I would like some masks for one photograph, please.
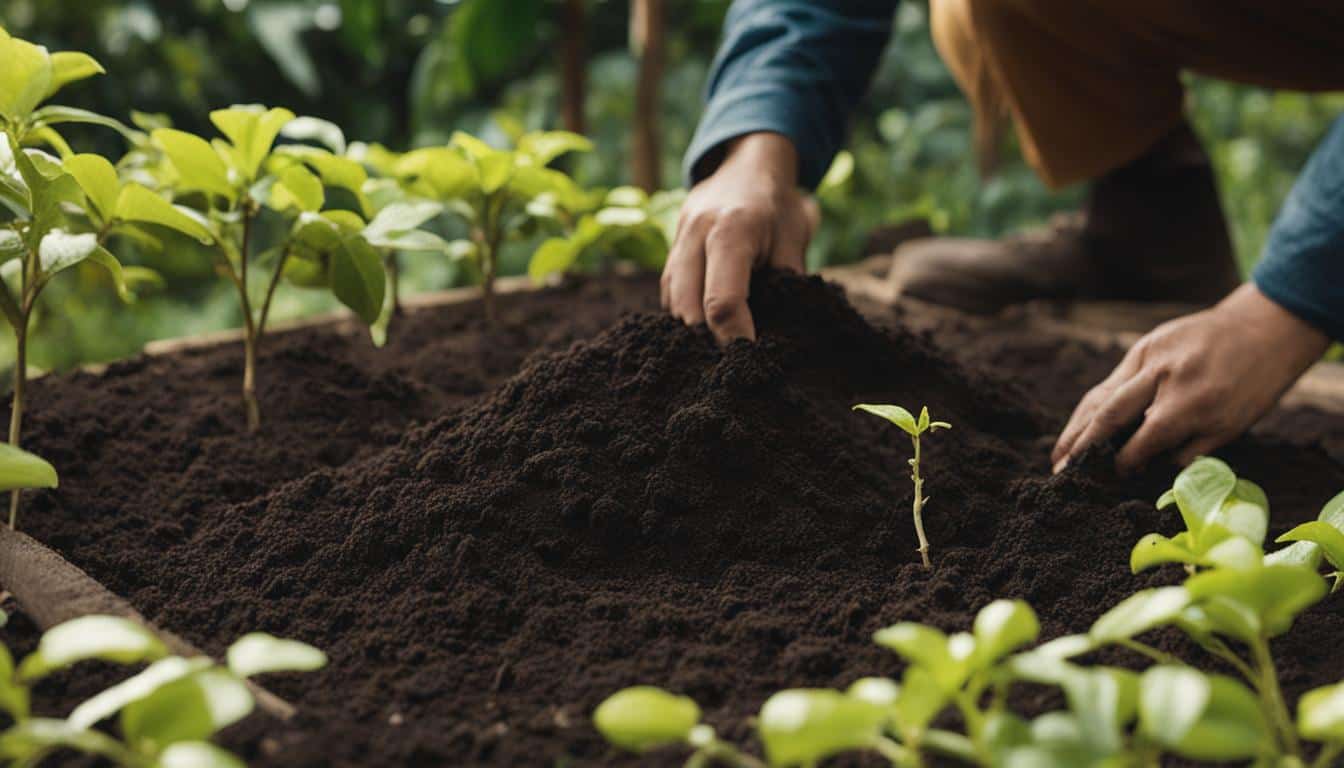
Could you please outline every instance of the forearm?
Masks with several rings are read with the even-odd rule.
[[[688,186],[716,170],[732,140],[751,133],[767,132],[788,138],[797,153],[797,183],[807,187],[816,186],[844,139],[850,114],[860,101],[888,39],[896,0],[738,0],[730,10],[720,51],[716,57],[707,89],[706,109],[686,157],[685,170]]]
[[[1273,227],[1261,262],[1255,270],[1254,281],[1261,292],[1280,306],[1335,340],[1344,340],[1344,118],[1337,120],[1308,163],[1285,203]]]

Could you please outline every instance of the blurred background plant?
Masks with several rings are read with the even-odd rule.
[[[132,109],[165,115],[182,129],[208,133],[208,110],[236,103],[279,105],[340,124],[351,138],[400,149],[445,143],[454,130],[465,130],[500,146],[525,129],[567,128],[588,134],[598,150],[569,160],[567,167],[581,184],[606,187],[633,184],[647,189],[678,186],[681,155],[694,129],[704,85],[728,0],[8,0],[0,5],[0,22],[13,33],[56,50],[82,50],[100,59],[110,75],[73,87],[62,97],[68,103],[128,120]],[[904,2],[894,22],[894,39],[874,81],[870,98],[854,121],[850,173],[838,167],[822,197],[826,218],[808,256],[813,267],[856,260],[873,228],[919,216],[940,232],[991,236],[1029,225],[1077,203],[1080,191],[1046,192],[1012,148],[994,179],[980,180],[971,157],[968,108],[934,50],[927,29],[927,2]],[[1278,206],[1331,118],[1344,109],[1344,94],[1314,96],[1274,92],[1190,78],[1189,110],[1215,161],[1242,264],[1253,264]],[[38,322],[33,365],[50,369],[132,355],[146,340],[235,326],[242,322],[228,288],[209,278],[208,262],[166,250],[137,256],[166,277],[165,289],[128,309],[116,307],[110,291],[82,290],[78,282],[106,279],[92,270],[51,289],[63,312]],[[449,287],[469,279],[456,265],[441,259],[405,257],[401,277],[405,293]],[[277,320],[331,309],[329,297],[291,291],[273,308]],[[75,149],[121,156],[120,138],[109,130],[70,131]],[[529,260],[524,245],[500,258],[503,274],[523,272]]]

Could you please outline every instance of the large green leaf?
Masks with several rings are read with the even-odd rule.
[[[1337,743],[1344,742],[1344,682],[1334,685],[1315,689],[1303,694],[1298,705],[1298,729],[1302,736],[1311,740]]]
[[[1126,640],[1156,627],[1167,624],[1174,620],[1191,601],[1191,594],[1183,587],[1163,587],[1143,590],[1132,595],[1113,607],[1096,620],[1089,631],[1089,635],[1095,643],[1111,643]]]
[[[1040,628],[1036,614],[1025,601],[1000,599],[992,602],[979,611],[974,622],[973,633],[975,640],[974,665],[983,668],[987,668],[1004,656],[1033,641],[1039,636]]]
[[[883,725],[887,718],[886,708],[827,689],[791,689],[774,694],[763,705],[758,718],[758,732],[771,766],[812,765],[830,756],[843,752],[871,747],[881,738]]]
[[[57,472],[49,462],[31,453],[8,443],[0,443],[0,491],[8,491],[18,489],[43,488],[54,488],[58,486]]]
[[[214,243],[214,238],[203,217],[190,209],[171,203],[142,185],[130,182],[121,191],[115,205],[116,219],[161,225],[190,236],[203,244]]]
[[[437,200],[444,201],[459,199],[480,188],[480,177],[474,164],[460,153],[445,147],[435,147],[415,150],[400,157],[395,164],[395,174],[407,183],[411,190],[418,194]]]
[[[366,240],[359,236],[350,236],[343,239],[340,247],[333,251],[330,258],[330,271],[331,289],[338,299],[357,314],[367,325],[377,321],[385,298],[386,278],[381,256]]]
[[[1184,740],[1203,714],[1211,696],[1212,685],[1203,673],[1188,667],[1164,665],[1150,668],[1143,673],[1140,683],[1139,721],[1141,730],[1145,735],[1164,747],[1176,747]]]
[[[284,126],[295,118],[294,112],[281,108],[267,109],[259,105],[240,105],[231,108],[213,111],[210,116],[212,121],[233,145],[240,172],[248,183],[255,180],[263,163]]]
[[[1184,469],[1173,483],[1172,492],[1186,526],[1196,541],[1207,521],[1218,511],[1235,488],[1237,479],[1230,467],[1220,460],[1209,457],[1201,457]]]
[[[1268,636],[1273,637],[1287,630],[1298,613],[1317,602],[1326,594],[1327,588],[1323,579],[1314,571],[1303,567],[1286,565],[1271,565],[1256,569],[1244,570],[1223,568],[1198,574],[1187,580],[1184,586],[1197,601],[1224,598],[1242,604],[1258,616]]]
[[[876,632],[873,639],[876,644],[894,651],[911,663],[925,668],[936,678],[945,690],[952,691],[959,687],[966,677],[966,654],[958,659],[952,653],[950,639],[940,630],[913,622],[901,622]]]
[[[87,54],[79,52],[58,52],[51,54],[52,76],[50,84],[44,98],[49,98],[66,85],[75,82],[105,73],[105,70],[97,60]]]
[[[315,212],[320,210],[326,200],[322,182],[303,165],[291,165],[280,172],[279,177],[271,188],[269,204],[272,208],[279,211],[287,211],[293,209],[303,212]]]
[[[407,201],[393,203],[383,208],[368,224],[363,230],[364,237],[376,247],[398,247],[396,243],[401,236],[421,226],[444,211],[442,204],[431,201]]]
[[[176,186],[180,189],[190,191],[199,191],[222,196],[232,202],[236,200],[237,192],[229,180],[228,169],[213,147],[203,139],[192,134],[172,129],[162,129],[152,132],[153,140],[165,153],[169,161],[177,172],[178,177]]]
[[[254,708],[254,699],[243,682],[223,668],[209,667],[164,685],[146,697],[129,703],[121,711],[121,727],[127,742],[139,751],[154,753],[173,743],[207,740],[217,732],[247,716]]]
[[[63,165],[66,171],[74,177],[83,190],[101,222],[106,222],[114,216],[121,184],[114,166],[106,159],[100,155],[92,154],[77,154],[64,160]]]
[[[91,233],[73,234],[60,229],[54,229],[46,234],[40,242],[38,252],[38,262],[41,272],[45,274],[55,274],[79,263],[90,257],[99,247],[97,234]]]
[[[68,721],[72,726],[80,729],[91,728],[103,720],[116,714],[133,702],[146,698],[165,686],[210,667],[213,663],[207,658],[186,659],[181,657],[170,657],[156,661],[136,675],[108,688],[77,706],[70,714]]]
[[[131,664],[157,660],[167,655],[167,648],[152,632],[136,622],[113,616],[91,615],[67,621],[52,628],[43,634],[37,649],[23,660],[18,669],[18,677],[23,680],[36,680],[52,672],[86,660],[98,659],[121,664]]]
[[[1131,552],[1130,561],[1131,571],[1136,574],[1154,566],[1171,563],[1194,564],[1201,564],[1203,560],[1200,555],[1191,548],[1189,532],[1182,532],[1170,538],[1158,533],[1148,533],[1136,543]]]
[[[624,749],[640,753],[665,745],[685,741],[700,719],[700,710],[697,704],[688,697],[675,695],[654,686],[637,686],[622,690],[604,700],[593,713],[593,721],[596,728],[609,742]]]
[[[53,76],[53,67],[50,55],[45,48],[11,36],[0,28],[0,78],[0,115],[13,120],[23,120],[29,116],[49,91]]]
[[[918,434],[917,423],[914,416],[907,410],[899,406],[883,404],[857,404],[852,409],[862,411],[878,416],[887,420],[912,436]]]
[[[266,633],[254,632],[246,635],[234,642],[229,648],[227,654],[228,667],[236,676],[245,677],[272,672],[287,671],[309,671],[318,669],[326,665],[327,657],[324,652],[306,643],[275,637]]]
[[[1334,526],[1321,520],[1316,520],[1299,525],[1278,537],[1277,542],[1310,542],[1319,546],[1327,560],[1337,569],[1344,569],[1344,533]]]

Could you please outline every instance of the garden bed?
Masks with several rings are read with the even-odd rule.
[[[655,313],[658,286],[652,277],[610,278],[501,298],[502,323],[488,331],[471,303],[416,311],[395,325],[388,349],[374,350],[365,337],[328,326],[297,330],[268,339],[259,368],[263,431],[246,435],[237,391],[242,355],[236,344],[189,349],[34,382],[26,444],[62,468],[62,488],[30,496],[23,525],[164,627],[215,654],[246,630],[261,629],[324,647],[333,662],[324,671],[266,682],[300,709],[291,725],[251,720],[229,736],[255,765],[528,764],[622,762],[589,727],[586,715],[607,693],[647,681],[695,696],[722,732],[747,741],[748,719],[772,690],[799,685],[833,686],[900,668],[895,656],[870,644],[873,630],[904,618],[959,630],[993,597],[1020,597],[1036,606],[1046,638],[1077,630],[1135,588],[1178,580],[1174,570],[1129,575],[1128,551],[1143,532],[1177,530],[1180,520],[1151,504],[1175,472],[1165,465],[1123,482],[1110,474],[1103,454],[1053,479],[1047,470],[1050,442],[1076,398],[1117,360],[1122,348],[1046,335],[1024,320],[986,324],[864,305],[879,332],[820,280],[766,276],[753,285],[753,306],[763,340],[717,349],[708,333]],[[1274,506],[1272,534],[1314,516],[1344,482],[1339,450],[1344,417],[1302,407],[1275,414],[1262,431],[1222,452],[1240,475],[1263,484]],[[848,407],[862,401],[923,405],[955,427],[928,439],[924,462],[934,571],[921,568],[910,522],[906,438]],[[1344,633],[1344,603],[1333,598],[1308,612],[1276,648],[1289,697],[1344,676],[1335,640]],[[86,686],[67,675],[39,689],[38,708],[59,709]],[[19,616],[5,633],[12,646],[31,645],[35,633]]]

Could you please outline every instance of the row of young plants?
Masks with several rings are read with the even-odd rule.
[[[907,621],[877,631],[873,640],[907,662],[900,680],[872,676],[854,681],[846,690],[793,688],[767,698],[754,722],[764,760],[719,738],[694,701],[653,686],[630,687],[607,698],[592,715],[595,726],[613,746],[641,753],[678,744],[691,752],[686,766],[812,766],[829,757],[853,751],[875,752],[894,766],[914,768],[936,760],[999,768],[1149,767],[1172,757],[1211,762],[1239,761],[1261,768],[1324,768],[1341,764],[1344,753],[1344,682],[1305,692],[1293,713],[1285,700],[1271,651],[1271,641],[1289,631],[1296,617],[1338,589],[1344,573],[1344,492],[1327,502],[1317,518],[1275,539],[1289,546],[1265,553],[1270,504],[1262,490],[1218,459],[1205,457],[1188,466],[1156,503],[1160,509],[1175,508],[1185,526],[1175,537],[1149,533],[1133,546],[1130,565],[1134,573],[1172,563],[1185,569],[1183,584],[1138,591],[1101,615],[1087,631],[1036,645],[1040,629],[1035,611],[1021,600],[996,600],[979,611],[970,630],[953,633]],[[1067,708],[1025,719],[1007,706],[1011,690],[1021,684],[1054,686],[1062,691]],[[1177,628],[1205,655],[1200,661],[1235,674],[1211,673],[1146,642],[1143,635],[1162,628]],[[1096,650],[1112,646],[1122,647],[1153,663],[1141,672],[1079,661]],[[881,407],[865,407],[918,437],[934,423]]]
[[[122,264],[118,256],[129,249],[170,250],[189,238],[204,246],[218,274],[235,287],[243,322],[242,403],[249,432],[259,429],[262,411],[257,396],[257,358],[280,284],[329,291],[370,328],[376,343],[382,343],[397,305],[396,276],[399,253],[458,260],[479,276],[485,316],[495,322],[494,286],[502,246],[511,239],[541,240],[528,271],[536,279],[618,258],[655,266],[666,257],[669,226],[681,199],[674,192],[649,196],[635,188],[585,189],[553,164],[564,155],[593,149],[586,137],[564,132],[514,133],[514,147],[502,150],[460,132],[447,145],[397,153],[378,145],[348,141],[339,126],[280,108],[244,104],[209,114],[219,136],[199,136],[173,128],[165,117],[133,113],[130,125],[108,116],[48,102],[65,87],[105,72],[99,63],[83,53],[50,51],[0,32],[0,310],[15,335],[16,360],[8,442],[20,446],[26,397],[29,330],[44,287],[61,272],[87,262],[106,268],[120,297],[127,302],[163,281],[150,270]],[[117,161],[73,150],[60,131],[71,123],[93,124],[118,132],[129,148]],[[14,528],[20,496],[11,495],[10,526]],[[451,239],[441,233],[466,233]]]

